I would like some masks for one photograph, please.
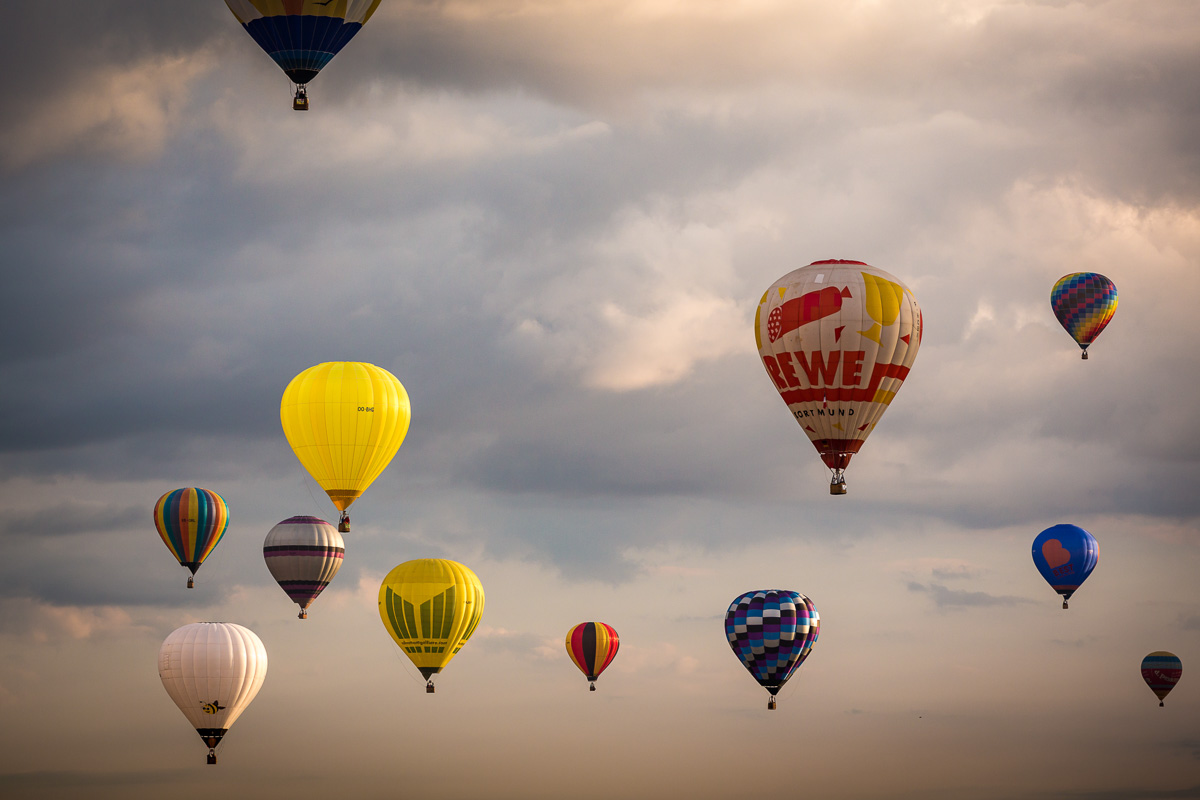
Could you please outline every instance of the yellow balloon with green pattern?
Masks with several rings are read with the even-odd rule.
[[[443,559],[418,559],[403,563],[392,569],[382,581],[378,600],[380,617],[389,634],[427,680],[427,692],[433,692],[432,675],[441,671],[472,635],[480,622],[484,606],[484,591],[479,579],[471,569],[455,561]]]
[[[280,410],[281,422],[286,438],[304,467],[328,495],[338,510],[343,512],[370,486],[392,459],[405,437],[409,427],[411,412],[408,394],[398,379],[385,369],[363,362],[326,362],[309,368],[292,379],[283,394]]]

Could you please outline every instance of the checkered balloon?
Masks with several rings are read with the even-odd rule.
[[[808,656],[817,639],[820,626],[819,616],[813,604],[805,595],[790,590],[762,590],[743,593],[730,604],[725,617],[726,636],[735,654],[759,683],[774,696]]]
[[[1065,275],[1057,281],[1051,292],[1051,307],[1058,321],[1082,349],[1086,358],[1087,348],[1105,328],[1114,315],[1118,302],[1118,295],[1114,282],[1099,273],[1081,272]]]

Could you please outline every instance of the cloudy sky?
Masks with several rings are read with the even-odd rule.
[[[218,0],[182,4],[98,0],[54,14],[40,4],[6,1],[5,91],[0,126],[0,378],[0,795],[27,798],[287,797],[714,798],[776,794],[836,798],[1200,798],[1200,425],[1197,342],[1187,332],[1200,284],[1200,5],[1181,0],[389,0],[311,86],[312,111],[293,113],[288,81]],[[782,273],[827,257],[863,260],[901,278],[921,301],[926,329],[913,374],[848,472],[849,495],[829,497],[827,473],[760,366],[751,325],[759,296]],[[336,513],[294,457],[279,427],[279,395],[294,374],[325,360],[369,361],[393,371],[412,396],[412,430],[392,464],[356,506],[345,566],[303,623],[262,564],[262,537],[285,516]],[[228,736],[216,768],[157,679],[157,649],[170,630],[197,619],[239,622],[260,634],[271,659],[265,687]],[[375,608],[380,579],[393,565],[417,557],[450,557],[472,566],[488,593],[482,627],[442,675],[434,697],[384,631]],[[725,643],[721,617],[735,595],[756,588],[790,588],[811,596],[823,620],[821,638],[774,711]],[[177,486],[208,486],[229,501],[231,526],[191,589],[150,522],[155,499]],[[1049,312],[1049,287],[1070,271],[1100,271],[1117,283],[1121,307],[1085,362]],[[1100,564],[1065,612],[1029,559],[1033,536],[1059,521],[1085,526],[1100,541]],[[592,695],[561,645],[568,627],[595,618],[621,632],[621,652]],[[1156,649],[1180,655],[1185,676],[1162,710],[1137,673],[1141,657]]]

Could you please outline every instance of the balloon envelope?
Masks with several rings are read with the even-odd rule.
[[[266,566],[282,589],[301,608],[300,619],[307,618],[306,610],[335,576],[343,563],[345,542],[335,527],[318,518],[309,516],[294,516],[282,521],[271,529],[264,540],[263,553]]]
[[[1182,664],[1180,659],[1172,653],[1164,651],[1156,651],[1146,655],[1141,664],[1141,673],[1144,680],[1160,701],[1160,706],[1164,705],[1164,699],[1179,681],[1182,673]]]
[[[762,362],[777,391],[826,464],[834,473],[834,487],[843,484],[841,473],[872,431],[905,380],[917,356],[923,328],[921,311],[911,291],[892,275],[862,262],[837,260],[816,262],[782,276],[764,293],[755,316],[755,337]]]
[[[295,84],[309,83],[361,28],[375,11],[381,0],[242,0],[225,0],[231,11],[259,46],[269,55]]]
[[[1090,533],[1080,527],[1069,524],[1058,524],[1043,531],[1033,540],[1032,557],[1035,565],[1043,577],[1063,598],[1063,607],[1067,608],[1067,601],[1092,572],[1098,563],[1098,543]]]
[[[389,634],[426,679],[441,671],[472,635],[479,624],[484,606],[484,593],[481,583],[473,571],[458,562],[445,559],[417,559],[397,565],[386,575],[381,584],[378,601],[380,617]]]
[[[1052,290],[1050,299],[1052,310],[1062,326],[1083,350],[1083,357],[1087,359],[1087,348],[1105,328],[1115,313],[1119,297],[1114,283],[1105,276],[1090,272],[1079,272],[1065,275],[1057,281]]]
[[[164,641],[159,652],[159,675],[167,692],[210,749],[209,763],[216,763],[212,751],[254,698],[264,682],[267,668],[267,655],[261,640],[250,630],[234,623],[204,622],[182,626],[171,633]]]
[[[819,616],[812,602],[803,594],[788,590],[760,590],[741,594],[730,604],[725,617],[725,633],[732,650],[753,677],[774,696],[791,676],[807,658],[818,637],[820,626]]]
[[[328,495],[338,509],[343,512],[366,490],[392,459],[405,437],[410,423],[410,401],[404,386],[388,370],[362,362],[327,362],[309,368],[295,377],[286,388],[281,401],[280,416],[286,438],[304,467]]]
[[[176,559],[193,574],[222,539],[228,525],[228,508],[222,497],[214,492],[201,488],[181,488],[166,493],[158,499],[153,512],[153,518],[160,537]]]
[[[567,633],[565,643],[568,654],[576,665],[589,681],[594,683],[616,656],[619,646],[619,637],[615,629],[603,622],[586,622],[574,626]]]

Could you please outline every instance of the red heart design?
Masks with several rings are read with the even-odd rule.
[[[1042,545],[1042,553],[1049,567],[1053,569],[1071,561],[1071,555],[1069,551],[1063,547],[1060,541],[1056,539],[1049,539]]]

